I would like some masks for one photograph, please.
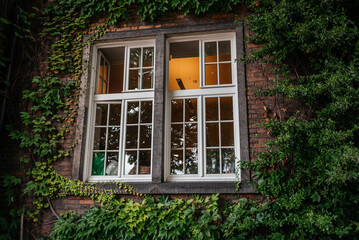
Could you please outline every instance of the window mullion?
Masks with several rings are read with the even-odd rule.
[[[140,160],[139,157],[140,159],[139,151],[140,153],[139,147],[140,149],[140,121],[141,105],[141,101],[138,101],[139,105],[138,120],[138,127],[137,144],[137,162],[136,171],[136,175],[139,175],[139,168]]]
[[[219,137],[218,135],[219,139],[219,160],[220,164],[218,165],[220,165],[219,174],[221,174],[222,170],[222,150],[221,146],[222,148],[221,137],[221,112],[220,101],[220,97],[217,98],[218,104],[218,121]]]

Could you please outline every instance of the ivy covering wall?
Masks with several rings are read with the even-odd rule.
[[[54,0],[43,10],[33,9],[27,20],[33,24],[42,23],[40,30],[32,33],[35,41],[43,41],[47,54],[42,74],[33,78],[33,88],[23,92],[24,99],[30,103],[29,111],[21,112],[22,130],[12,128],[11,137],[19,140],[20,146],[30,152],[30,157],[21,160],[32,166],[27,171],[25,193],[35,197],[36,210],[26,213],[36,221],[41,210],[51,207],[51,200],[69,195],[88,196],[100,203],[102,207],[94,207],[81,216],[71,212],[61,215],[51,235],[53,239],[282,239],[359,239],[359,47],[359,2],[340,0],[292,0],[271,1],[267,0],[251,1],[230,0],[225,2],[218,0],[205,1],[191,0],[184,1],[172,0],[165,1],[129,0]],[[257,92],[262,97],[279,94],[291,99],[298,99],[304,107],[286,120],[274,117],[282,114],[283,109],[273,109],[276,114],[264,124],[273,140],[267,143],[268,149],[253,162],[243,163],[241,168],[253,170],[257,192],[263,196],[263,201],[251,201],[244,198],[220,208],[217,194],[204,199],[199,196],[189,200],[145,197],[141,203],[116,197],[116,192],[125,191],[136,195],[130,186],[118,183],[118,191],[103,190],[99,185],[70,180],[56,173],[53,167],[53,163],[70,155],[76,142],[66,150],[62,146],[62,140],[68,136],[69,127],[76,119],[76,100],[79,93],[79,80],[82,72],[87,66],[82,60],[82,52],[85,46],[104,34],[113,26],[130,18],[129,8],[135,8],[143,21],[153,21],[162,17],[169,11],[181,11],[185,13],[198,15],[220,10],[229,11],[245,4],[251,13],[245,22],[254,34],[248,37],[247,42],[262,44],[260,49],[247,55],[243,61],[270,61],[277,65],[274,87]],[[105,18],[103,25],[93,25],[99,18]],[[83,35],[94,32],[87,41],[83,42]],[[17,180],[8,178],[8,185],[18,184]]]

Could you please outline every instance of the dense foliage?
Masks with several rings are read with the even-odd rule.
[[[44,198],[52,199],[70,194],[91,197],[105,205],[90,210],[82,216],[72,213],[64,214],[57,223],[52,233],[53,239],[149,239],[175,239],[179,237],[191,239],[352,239],[359,238],[359,50],[359,2],[339,0],[282,0],[278,1],[262,0],[252,2],[235,0],[223,2],[218,0],[201,2],[197,0],[178,1],[116,0],[93,1],[89,0],[56,0],[40,16],[44,23],[44,29],[40,34],[44,41],[50,42],[47,68],[43,75],[33,79],[35,88],[25,92],[23,97],[31,103],[31,111],[22,113],[23,122],[29,131],[12,131],[12,137],[21,140],[21,146],[31,150],[32,157],[23,161],[33,161],[34,168],[28,171],[30,180],[24,192],[35,194],[38,209],[49,207]],[[181,10],[186,13],[197,14],[220,10],[229,11],[239,4],[247,4],[253,13],[247,20],[247,24],[254,33],[247,41],[263,44],[261,48],[247,56],[246,61],[272,61],[278,65],[275,86],[257,93],[263,96],[280,94],[300,101],[304,106],[287,119],[273,119],[265,124],[273,140],[268,143],[268,151],[262,153],[253,163],[245,163],[241,167],[253,170],[257,191],[264,196],[264,200],[259,202],[240,199],[222,209],[218,207],[216,194],[206,200],[198,197],[193,200],[176,200],[145,198],[142,203],[115,198],[112,192],[103,191],[98,187],[67,179],[58,175],[52,168],[52,163],[69,155],[72,149],[61,150],[61,139],[67,137],[68,127],[75,119],[76,106],[70,104],[76,102],[78,80],[84,66],[81,56],[84,46],[103,34],[114,25],[130,17],[129,7],[137,6],[137,12],[144,21],[153,21],[171,10]],[[97,32],[86,42],[82,44],[82,35],[90,31]],[[103,25],[91,27],[91,23],[102,17],[106,19]],[[65,81],[60,79],[61,76],[71,76]],[[281,109],[273,109],[280,114]],[[34,212],[28,215],[35,216]]]

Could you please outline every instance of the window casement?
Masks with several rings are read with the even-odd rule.
[[[94,54],[92,72],[90,101],[89,108],[88,135],[86,144],[85,163],[85,172],[84,177],[89,181],[107,181],[114,180],[137,181],[151,181],[152,151],[153,112],[155,49],[154,40],[144,40],[109,44],[98,44],[94,46]]]
[[[234,181],[238,175],[236,169],[239,153],[239,133],[238,119],[236,66],[235,61],[235,33],[205,35],[167,38],[167,53],[168,65],[167,74],[168,84],[166,110],[166,138],[165,142],[166,158],[166,181]]]

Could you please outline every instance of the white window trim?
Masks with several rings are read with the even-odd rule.
[[[164,177],[165,181],[169,182],[204,181],[216,181],[220,182],[227,181],[238,181],[241,177],[241,171],[237,167],[240,160],[239,115],[237,80],[237,64],[235,63],[236,55],[236,39],[234,32],[224,33],[197,35],[174,37],[166,39],[166,61],[167,65],[166,72],[166,80],[168,83],[169,75],[170,43],[199,40],[200,82],[200,88],[196,89],[169,91],[167,83],[166,87],[165,131],[164,141],[165,143]],[[236,173],[230,174],[205,174],[206,163],[205,154],[206,150],[204,146],[205,142],[204,128],[205,124],[204,114],[202,111],[205,109],[204,102],[205,97],[212,97],[233,96],[233,110],[234,136],[235,147],[234,145],[235,157]],[[171,175],[170,172],[171,146],[171,99],[182,99],[184,98],[197,98],[198,131],[198,174],[191,174]],[[231,50],[232,84],[214,85],[204,86],[204,42],[219,41],[222,40],[230,40]]]

